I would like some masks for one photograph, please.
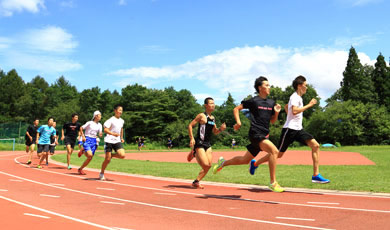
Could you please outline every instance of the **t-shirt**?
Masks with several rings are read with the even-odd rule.
[[[38,144],[45,145],[50,144],[50,140],[52,135],[56,135],[56,131],[51,125],[50,127],[47,125],[41,125],[43,126],[39,127],[37,131],[40,135],[39,139]]]
[[[112,136],[114,135],[107,134],[104,139],[104,142],[113,144],[121,142],[121,138],[120,133],[121,135],[121,129],[122,129],[124,124],[124,120],[121,118],[117,118],[114,116],[111,117],[111,118],[107,120],[104,124],[104,128],[107,128],[112,132],[119,134],[119,136],[118,137]]]
[[[295,115],[293,113],[292,106],[297,106],[295,107],[302,108],[303,106],[303,101],[301,96],[299,96],[295,91],[290,97],[288,105],[288,112],[286,121],[283,127],[284,128],[288,128],[296,130],[301,130],[302,128],[303,112],[300,113]]]
[[[256,96],[248,100],[240,102],[246,110],[248,108],[251,115],[251,126],[249,131],[249,135],[253,135],[260,134],[265,136],[269,134],[269,124],[271,119],[275,112],[274,109],[275,103],[276,102],[271,99],[264,99],[258,96]]]
[[[70,122],[63,125],[63,127],[64,133],[66,137],[71,139],[72,140],[76,140],[76,139],[78,135],[79,129],[80,131],[81,124],[77,122],[76,123],[72,123]]]
[[[93,121],[89,121],[81,127],[85,130],[84,135],[93,138],[97,138],[98,134],[101,133],[102,133],[102,125]]]
[[[33,125],[29,125],[29,128],[28,126],[27,131],[32,138],[33,143],[36,140],[36,136],[38,128],[38,126]],[[30,140],[28,136],[27,135],[26,133],[25,138],[26,140]]]
[[[58,140],[58,135],[59,133],[57,129],[55,129],[56,133],[57,134],[51,135],[50,140],[50,145],[55,146],[55,144],[56,146],[55,141]]]

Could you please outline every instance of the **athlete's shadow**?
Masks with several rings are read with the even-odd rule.
[[[102,181],[98,178],[83,178],[83,180],[90,181]],[[114,180],[106,178],[103,182],[106,181],[114,181]],[[77,175],[79,175],[78,173]]]
[[[53,169],[68,169],[66,167],[56,166],[51,166],[53,167],[49,166],[48,168]]]
[[[265,193],[263,192],[273,193],[272,191],[267,188],[241,188],[237,190],[243,190],[256,193]],[[318,195],[322,195],[320,196],[324,195],[320,193],[315,193],[299,191],[286,191],[286,190],[282,193],[286,193],[303,194]]]
[[[203,194],[203,195],[196,198],[207,199],[213,198],[215,199],[219,199],[236,200],[241,200],[242,195],[220,195],[206,194]]]
[[[166,188],[176,188],[191,189],[198,189],[190,185],[169,185],[167,186],[163,186]]]

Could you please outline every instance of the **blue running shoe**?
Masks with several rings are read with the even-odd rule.
[[[312,176],[312,182],[315,183],[322,183],[320,184],[325,183],[329,183],[330,181],[329,179],[325,179],[325,178],[321,176],[321,174],[316,175],[318,176]]]
[[[252,159],[250,163],[250,166],[249,171],[251,175],[254,175],[255,171],[255,170],[259,167],[254,165],[254,163],[257,161],[254,159]]]

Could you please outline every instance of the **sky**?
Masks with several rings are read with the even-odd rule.
[[[230,92],[237,103],[254,92],[253,83],[258,76],[266,76],[271,85],[286,88],[297,75],[304,75],[323,100],[329,97],[340,87],[350,47],[354,46],[362,63],[374,65],[380,52],[388,62],[390,57],[390,25],[389,21],[390,3],[384,0],[311,0],[281,1],[245,0],[241,1],[225,0],[37,0],[0,0],[0,69],[7,72],[14,68],[26,83],[39,74],[51,85],[58,77],[63,76],[80,91],[97,86],[103,90],[119,91],[128,85],[136,83],[150,88],[161,89],[172,86],[177,90],[188,89],[201,102],[207,96],[213,97],[218,105],[224,102]]]

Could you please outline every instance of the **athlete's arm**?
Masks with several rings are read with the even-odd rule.
[[[64,138],[64,129],[62,129],[62,135],[61,139],[63,142]]]
[[[226,124],[224,123],[220,126],[219,130],[215,124],[213,128],[213,132],[216,136],[217,135],[226,129]]]
[[[121,142],[124,143],[123,134],[123,128],[121,128],[121,135],[120,133],[121,138]]]
[[[195,144],[195,140],[193,136],[193,131],[192,133],[193,126],[195,126],[199,121],[200,123],[200,121],[202,117],[202,113],[198,114],[194,120],[188,125],[188,129],[190,141],[190,147],[193,147]]]
[[[39,140],[39,132],[37,132],[36,144],[38,144]]]
[[[275,114],[274,112],[274,114],[271,118],[270,122],[273,124],[277,121],[279,113],[280,113],[281,109],[281,108],[280,104],[276,104],[274,107]]]
[[[30,135],[28,131],[26,131],[26,135],[31,139],[29,140],[32,140],[32,136]]]
[[[317,104],[317,101],[314,97],[308,104],[300,108],[299,108],[296,106],[292,106],[292,111],[293,115],[296,115],[302,112],[303,112],[308,109],[312,107],[316,104]]]
[[[86,138],[83,131],[83,127],[80,127],[79,134],[82,138],[83,142],[87,141],[86,140]]]
[[[239,115],[239,111],[240,111],[244,108],[242,104],[241,104],[237,106],[233,109],[233,114],[236,121],[236,123],[233,127],[235,131],[236,130],[240,129],[241,125],[241,123]]]

